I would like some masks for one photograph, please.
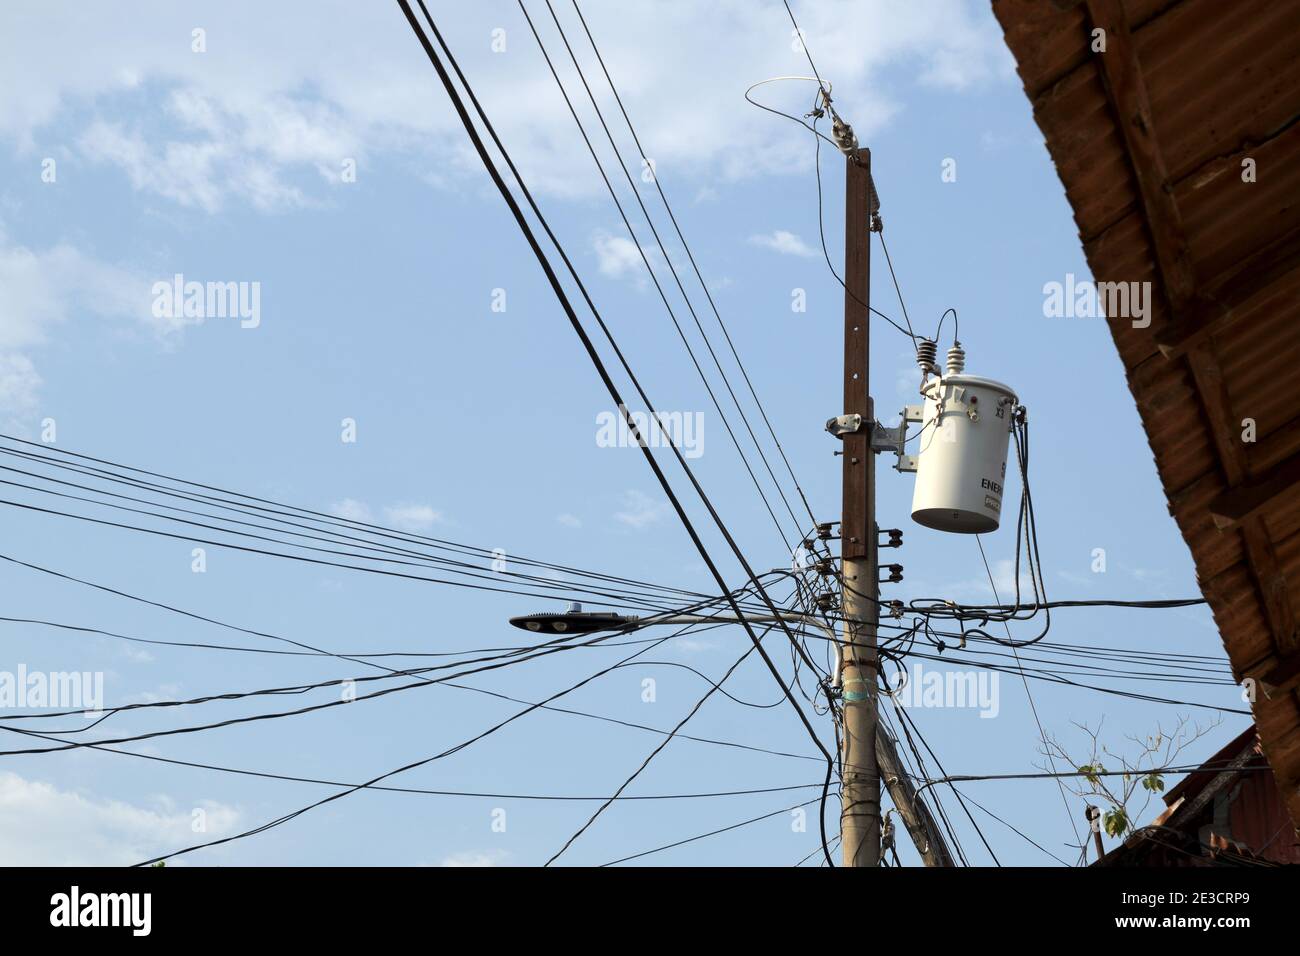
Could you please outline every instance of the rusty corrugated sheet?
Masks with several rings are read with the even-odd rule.
[[[1142,418],[1172,512],[1189,547],[1236,675],[1271,686],[1252,705],[1264,749],[1293,822],[1300,825],[1300,650],[1296,622],[1300,599],[1300,406],[1290,397],[1300,359],[1300,34],[1300,0],[992,0],[1072,208],[1089,265],[1097,281],[1152,281],[1157,291],[1151,326],[1142,330],[1119,318],[1108,323]],[[1093,50],[1094,28],[1106,29],[1106,52]],[[1242,441],[1245,419],[1255,422],[1255,442]],[[1254,181],[1244,177],[1244,161],[1253,161]]]
[[[1260,751],[1257,729],[1251,726],[1206,761],[1207,769],[1190,773],[1162,796],[1170,810],[1160,822],[1178,822],[1181,829],[1194,838],[1203,837],[1200,828],[1214,822],[1217,802],[1226,805],[1226,823],[1216,830],[1250,857],[1275,863],[1300,865],[1300,842],[1291,823],[1275,778],[1267,769],[1267,765]],[[1235,758],[1248,753],[1249,758],[1244,765],[1244,772],[1231,778],[1213,803],[1206,805],[1193,819],[1181,820],[1175,812],[1179,805],[1193,799],[1216,780],[1222,768],[1230,766]]]

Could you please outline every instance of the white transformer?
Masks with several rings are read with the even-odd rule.
[[[1004,490],[1009,439],[1018,398],[1010,387],[996,381],[958,373],[930,380],[923,386],[924,401],[916,462],[916,479],[911,517],[921,525],[938,530],[957,533],[986,533],[998,529]]]

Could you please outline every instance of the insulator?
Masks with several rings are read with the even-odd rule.
[[[922,338],[918,340],[916,347],[916,363],[924,375],[933,374],[938,375],[940,370],[937,365],[937,347],[934,341]]]
[[[954,343],[953,347],[947,351],[946,364],[946,375],[949,377],[963,373],[965,363],[965,353],[963,348],[958,343]]]

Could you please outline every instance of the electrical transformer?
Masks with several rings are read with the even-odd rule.
[[[920,525],[942,531],[971,534],[992,532],[998,528],[1006,478],[1006,462],[1017,397],[1009,386],[990,379],[961,374],[961,364],[950,352],[948,374],[926,382],[923,387],[924,402],[919,433],[912,517]]]

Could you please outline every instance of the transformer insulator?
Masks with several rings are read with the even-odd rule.
[[[946,375],[950,377],[961,374],[964,370],[965,364],[965,354],[964,350],[959,343],[954,343],[953,347],[947,351],[946,364]]]
[[[937,344],[933,341],[923,338],[918,340],[916,347],[916,363],[924,375],[934,374],[938,375],[940,370],[937,364]]]

